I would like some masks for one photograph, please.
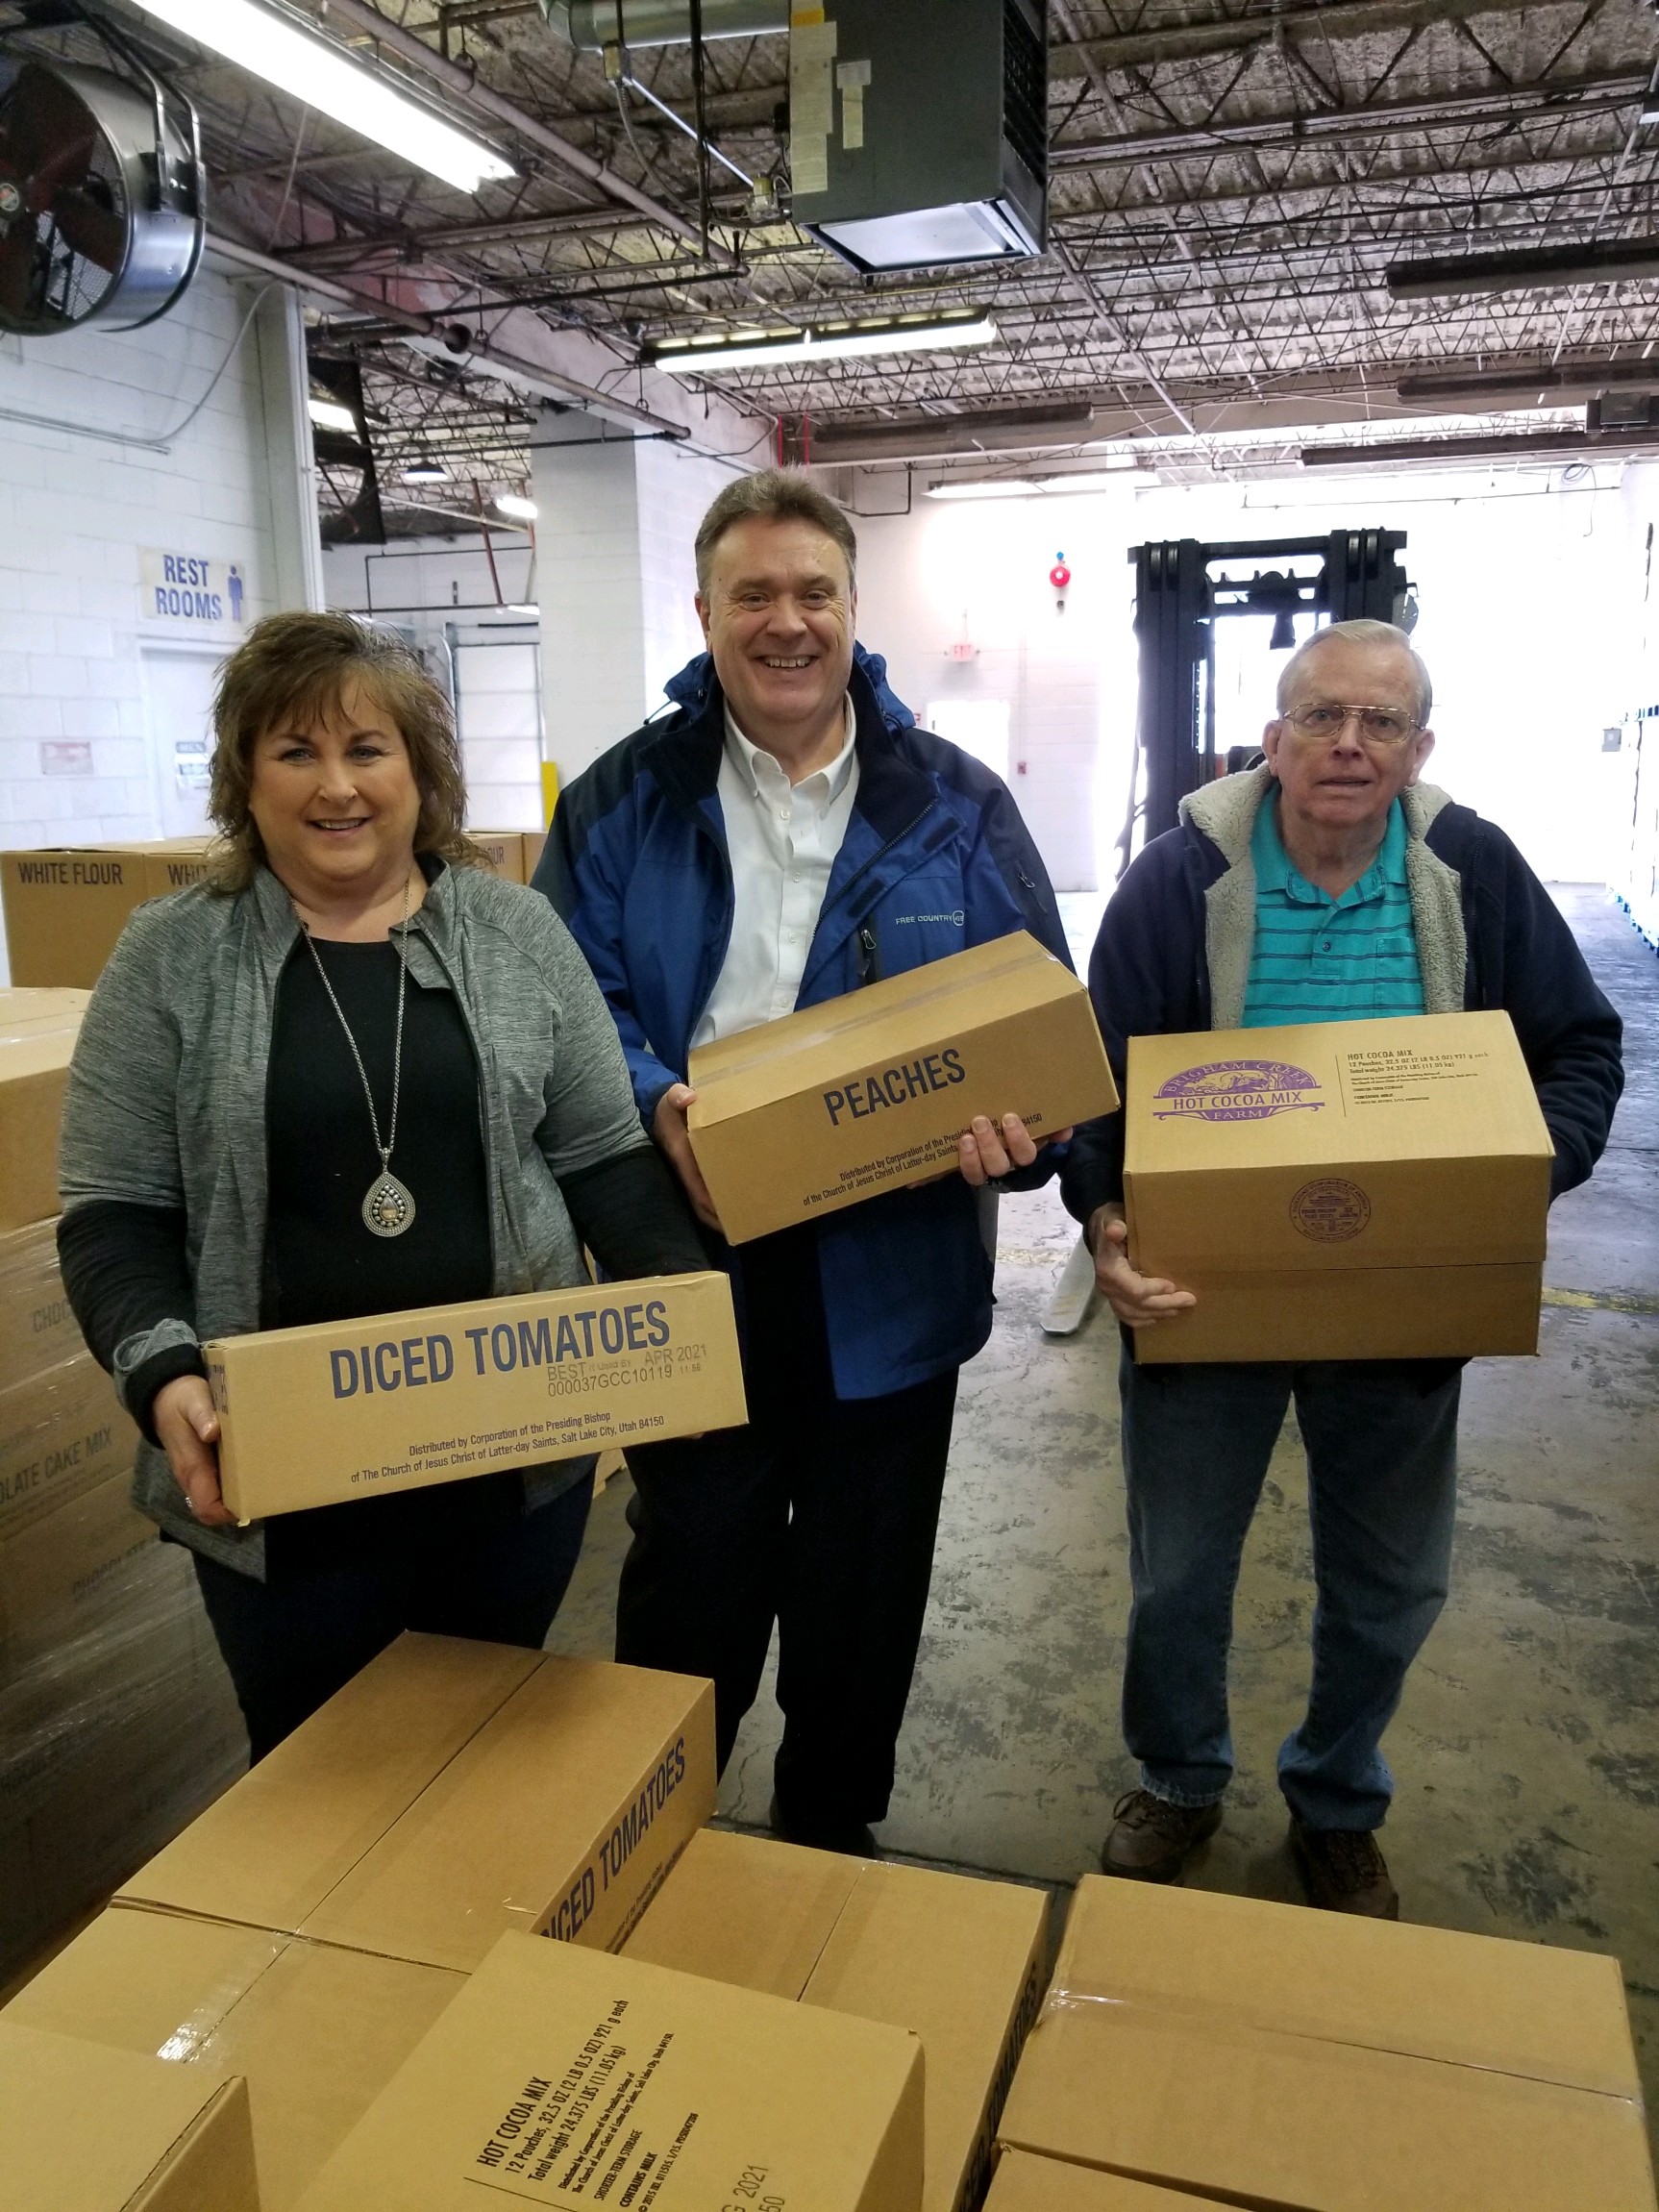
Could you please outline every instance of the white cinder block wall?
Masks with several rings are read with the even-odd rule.
[[[169,828],[162,776],[174,774],[170,749],[180,699],[206,695],[217,660],[240,639],[247,622],[285,604],[303,604],[319,570],[312,489],[292,480],[310,460],[296,452],[294,373],[304,374],[296,304],[284,287],[270,292],[201,411],[160,451],[55,425],[161,438],[202,399],[259,294],[209,269],[169,317],[133,333],[101,333],[95,326],[59,338],[24,341],[0,336],[0,846],[149,837]],[[160,619],[146,609],[139,575],[146,548],[235,564],[244,583],[243,624]]]
[[[737,469],[663,441],[618,438],[602,444],[574,442],[596,435],[592,417],[568,417],[570,444],[551,443],[535,451],[534,495],[537,502],[537,586],[542,615],[543,673],[548,754],[566,783],[662,703],[661,683],[703,647],[694,609],[693,541],[702,513]]]

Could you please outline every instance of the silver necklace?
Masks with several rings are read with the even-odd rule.
[[[309,929],[304,932],[327,994],[343,1030],[363,1087],[376,1149],[383,1167],[364,1197],[360,1210],[365,1227],[375,1235],[388,1239],[403,1234],[415,1218],[415,1202],[407,1187],[390,1172],[389,1161],[395,1143],[401,1088],[401,1063],[408,972],[407,936],[409,919],[409,883],[406,882],[404,909],[400,930],[400,974],[395,1035],[393,1087],[386,1141],[383,1144],[372,1090],[359,1048]]]

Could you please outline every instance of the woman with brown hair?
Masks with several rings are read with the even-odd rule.
[[[216,1422],[199,1346],[218,1336],[573,1284],[584,1280],[583,1244],[614,1277],[690,1271],[706,1264],[682,1199],[639,1123],[614,1025],[582,955],[542,897],[486,874],[464,835],[462,769],[447,703],[402,644],[343,615],[290,613],[261,622],[225,667],[217,694],[210,808],[223,839],[210,882],[136,910],[92,997],[71,1068],[62,1151],[61,1263],[78,1320],[141,1429],[134,1502],[187,1546],[259,1758],[405,1627],[540,1647],[578,1556],[591,1491],[591,1459],[496,1475],[236,1526],[218,1496]]]

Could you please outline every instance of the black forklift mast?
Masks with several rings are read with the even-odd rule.
[[[1294,613],[1308,610],[1336,622],[1366,617],[1408,626],[1415,616],[1410,584],[1398,557],[1407,541],[1404,532],[1342,530],[1322,537],[1207,543],[1192,540],[1152,542],[1130,550],[1136,573],[1135,633],[1139,646],[1139,710],[1136,768],[1145,795],[1137,804],[1134,789],[1120,844],[1120,877],[1133,850],[1136,822],[1143,822],[1146,841],[1176,826],[1179,800],[1216,775],[1213,622],[1229,614],[1273,614],[1275,648],[1294,646]],[[1237,578],[1225,573],[1226,563],[1322,558],[1318,576],[1273,568]]]

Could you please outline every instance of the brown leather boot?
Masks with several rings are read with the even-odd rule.
[[[1178,1876],[1191,1852],[1219,1828],[1223,1813],[1219,1803],[1186,1807],[1162,1799],[1142,1788],[1126,1794],[1114,1806],[1114,1825],[1102,1848],[1100,1861],[1104,1875],[1150,1882],[1170,1883]]]
[[[1399,1898],[1374,1832],[1359,1830],[1320,1830],[1307,1827],[1293,1816],[1290,1836],[1293,1852],[1302,1875],[1309,1902],[1319,1908],[1397,1922],[1399,1917]]]

